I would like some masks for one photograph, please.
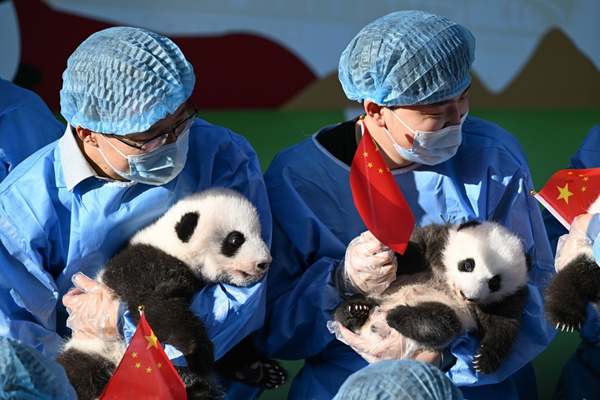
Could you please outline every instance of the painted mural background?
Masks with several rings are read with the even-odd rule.
[[[36,91],[52,109],[58,109],[58,93],[67,58],[80,42],[95,31],[114,25],[139,26],[167,35],[179,45],[194,66],[199,79],[193,98],[204,109],[338,109],[353,105],[346,100],[337,81],[337,61],[346,44],[367,23],[392,11],[404,9],[421,9],[445,15],[469,28],[477,39],[476,59],[473,68],[473,85],[471,94],[480,107],[600,107],[600,23],[600,3],[596,0],[430,0],[223,0],[219,1],[169,0],[0,0],[0,43],[3,53],[0,63],[0,76]]]

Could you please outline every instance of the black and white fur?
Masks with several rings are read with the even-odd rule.
[[[242,286],[253,284],[264,276],[271,261],[269,249],[262,239],[260,222],[256,208],[241,194],[229,189],[209,189],[180,200],[154,223],[136,233],[125,247],[114,256],[96,278],[112,289],[122,302],[127,304],[136,323],[139,319],[137,307],[144,304],[146,318],[160,342],[171,344],[184,354],[189,369],[177,368],[186,386],[189,399],[215,399],[222,395],[207,378],[212,371],[214,362],[213,345],[202,321],[191,312],[190,307],[193,296],[206,285],[220,283]],[[95,399],[99,397],[126,350],[125,341],[81,340],[70,338],[56,360],[64,367],[80,400]]]
[[[600,268],[595,260],[591,242],[580,248],[578,254],[571,254],[572,258],[554,277],[546,289],[545,297],[546,317],[550,324],[563,331],[570,331],[579,330],[587,319],[587,307],[591,303],[600,311]],[[590,214],[600,213],[600,197],[586,210]]]
[[[520,325],[520,320],[528,293],[527,285],[530,262],[518,237],[496,222],[483,222],[471,221],[460,224],[433,224],[415,229],[404,255],[398,255],[398,274],[396,279],[381,295],[374,297],[357,296],[344,302],[334,311],[334,319],[355,333],[370,338],[375,342],[386,339],[391,327],[410,340],[398,342],[399,349],[385,349],[404,358],[409,357],[418,349],[442,350],[449,347],[461,332],[476,329],[481,342],[474,361],[474,368],[479,372],[490,374],[498,370],[504,357],[516,339]],[[386,313],[387,324],[373,323],[369,317],[374,309]]]

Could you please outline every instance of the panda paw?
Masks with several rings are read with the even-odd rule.
[[[261,358],[260,360],[246,367],[238,369],[235,373],[236,379],[243,383],[254,386],[263,387],[267,389],[273,389],[278,387],[285,383],[287,379],[287,372],[276,360],[265,358]]]
[[[341,304],[336,310],[334,314],[334,319],[355,333],[357,333],[360,329],[368,320],[371,310],[379,305],[377,302],[371,299],[364,297],[360,297],[351,299]]]
[[[546,317],[549,323],[562,331],[571,332],[575,330],[580,330],[587,318],[587,312],[588,300],[575,295],[574,291],[567,300],[564,296],[560,296],[549,287],[545,301],[545,309]]]
[[[473,365],[475,370],[479,373],[487,374],[491,374],[495,372],[500,368],[502,361],[501,356],[492,348],[488,346],[481,345],[477,353],[474,358]]]

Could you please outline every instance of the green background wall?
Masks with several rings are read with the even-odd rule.
[[[470,114],[496,123],[514,134],[520,141],[527,155],[529,162],[535,187],[538,191],[553,173],[567,166],[571,157],[579,147],[586,133],[596,124],[600,123],[600,108],[594,109],[531,109],[525,110],[499,109],[471,109]],[[200,117],[215,124],[226,126],[247,138],[257,151],[264,172],[275,154],[280,150],[305,139],[321,127],[344,120],[344,112],[335,110],[329,111],[201,111]],[[551,345],[540,355],[533,362],[537,375],[538,388],[540,400],[550,399],[559,376],[561,367],[573,352],[579,341],[578,334],[559,333]],[[286,398],[291,381],[291,377],[289,382],[275,390],[266,391],[260,396],[260,400],[277,400]],[[283,364],[293,376],[302,367],[302,361],[283,361]]]

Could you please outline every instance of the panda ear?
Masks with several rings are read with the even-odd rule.
[[[474,227],[481,225],[481,222],[480,222],[476,220],[470,220],[472,221],[467,221],[462,223],[458,226],[457,231],[459,231],[462,229],[464,229]]]
[[[200,215],[198,212],[190,212],[185,214],[184,214],[176,225],[175,230],[179,239],[186,244],[190,240],[197,226]]]

